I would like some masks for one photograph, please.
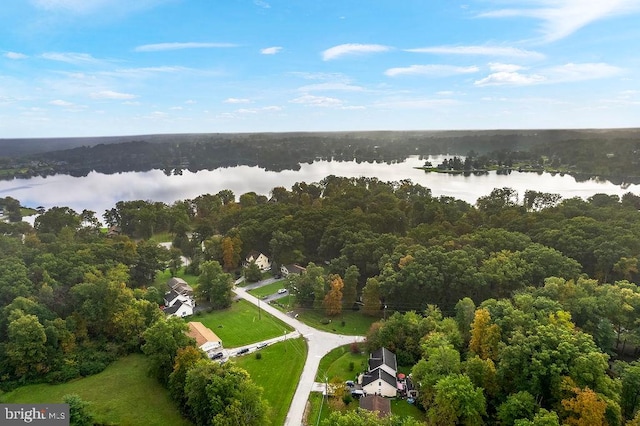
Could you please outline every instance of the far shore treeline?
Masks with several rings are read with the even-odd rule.
[[[612,129],[608,130],[535,130],[370,132],[206,134],[160,135],[93,138],[0,140],[0,179],[25,178],[58,174],[85,176],[92,171],[108,174],[131,171],[163,170],[167,174],[180,174],[184,170],[195,171],[242,165],[258,166],[271,171],[298,170],[302,164],[320,160],[374,162],[402,162],[409,156],[449,155],[474,156],[479,163],[496,165],[520,163],[541,169],[569,173],[580,179],[599,177],[609,179],[615,183],[640,183],[640,131],[636,129]]]

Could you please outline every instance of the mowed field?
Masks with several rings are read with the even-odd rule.
[[[305,339],[299,338],[276,343],[268,346],[257,352],[261,354],[261,359],[257,359],[255,353],[232,359],[236,364],[248,371],[253,381],[264,389],[263,396],[269,403],[272,409],[273,426],[283,425],[305,363],[307,352]]]
[[[0,401],[4,403],[61,403],[65,394],[77,394],[84,400],[90,402],[90,411],[95,415],[94,422],[101,424],[115,424],[123,426],[167,425],[186,426],[192,424],[180,416],[177,406],[170,398],[167,390],[160,385],[155,378],[149,377],[146,357],[140,354],[133,354],[116,361],[99,374],[58,385],[41,384],[24,386],[1,396]]]
[[[222,341],[225,348],[237,347],[284,335],[294,329],[267,313],[259,310],[256,306],[244,300],[234,302],[226,309],[188,317],[184,320],[201,322],[215,333]]]

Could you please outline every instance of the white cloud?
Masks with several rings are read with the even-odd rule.
[[[480,14],[480,17],[498,18],[513,17],[529,17],[541,20],[540,30],[543,34],[542,41],[551,42],[567,37],[587,25],[599,20],[608,18],[612,16],[630,14],[640,12],[640,3],[636,0],[529,0],[525,1],[519,0],[507,0],[507,3],[513,3],[515,8],[500,9]]]
[[[613,77],[622,74],[625,70],[605,63],[583,63],[579,64],[571,63],[550,68],[546,71],[553,82],[571,82],[589,80]]]
[[[271,105],[272,106],[268,106],[261,108],[263,109],[261,110],[274,112],[281,111],[283,108],[279,106]]]
[[[28,57],[27,55],[21,53],[8,51],[4,55],[5,57],[9,59],[19,60],[20,59],[24,59]]]
[[[89,54],[84,53],[64,52],[49,52],[42,54],[42,57],[49,60],[57,61],[74,64],[94,64],[99,63],[102,61]]]
[[[371,53],[385,52],[391,50],[391,47],[377,44],[342,44],[330,48],[322,52],[322,56],[324,61],[336,59],[343,56],[364,54]]]
[[[123,100],[136,98],[138,96],[131,94],[118,92],[107,90],[104,91],[96,92],[90,94],[91,98],[96,99],[116,99]]]
[[[298,104],[302,104],[307,106],[326,107],[339,107],[343,105],[343,101],[339,99],[330,97],[318,96],[307,94],[291,100],[289,102]]]
[[[186,103],[184,104],[195,104],[198,102],[194,100],[188,100],[184,102]]]
[[[282,110],[282,107],[273,105],[270,105],[272,106],[268,106],[259,108],[244,108],[236,110],[235,112],[241,114],[255,114],[261,112],[277,112]]]
[[[516,72],[499,71],[491,74],[484,78],[476,81],[474,84],[477,86],[484,86],[509,85],[520,86],[529,85],[546,82],[546,78],[540,75],[532,74],[523,74]]]
[[[264,48],[260,50],[260,53],[264,55],[274,55],[280,52],[283,48],[280,46],[274,46],[272,47]]]
[[[54,100],[49,102],[49,104],[57,106],[65,107],[69,107],[74,106],[74,104],[70,102],[58,99],[59,100]]]
[[[465,46],[437,46],[409,49],[405,50],[409,52],[439,54],[466,55],[507,57],[522,58],[539,59],[544,58],[544,55],[538,52],[505,46],[471,45]]]
[[[439,77],[461,74],[477,73],[480,69],[476,66],[463,67],[447,65],[431,64],[429,65],[412,65],[408,67],[390,68],[383,73],[386,75],[392,77],[403,75],[419,75]]]
[[[254,4],[262,8],[267,9],[271,8],[271,5],[267,2],[263,0],[254,0]]]
[[[303,92],[324,91],[343,91],[360,92],[365,90],[363,87],[340,82],[331,83],[330,81],[326,83],[322,83],[307,85],[301,87],[297,90]]]
[[[206,43],[200,42],[173,42],[169,43],[165,43],[149,44],[145,45],[137,46],[134,50],[138,52],[151,52],[158,51],[177,50],[184,49],[207,48],[226,48],[237,47],[237,44],[227,43],[222,43],[210,42]]]
[[[491,71],[500,72],[515,72],[523,69],[523,67],[519,65],[514,64],[494,63],[489,63],[489,67]]]
[[[564,65],[545,68],[540,70],[536,73],[525,74],[514,68],[495,72],[482,79],[478,80],[474,83],[477,86],[503,85],[524,86],[522,85],[568,83],[613,77],[622,74],[624,69],[603,63],[582,63],[580,64],[570,63]]]
[[[242,98],[228,98],[223,101],[224,103],[235,104],[246,104],[251,103],[251,100],[250,99]]]

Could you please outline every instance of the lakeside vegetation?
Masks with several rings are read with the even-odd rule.
[[[192,172],[240,165],[257,166],[273,171],[298,170],[302,164],[319,160],[371,162],[401,162],[411,155],[465,155],[474,151],[488,160],[486,167],[475,167],[474,171],[466,168],[466,173],[482,173],[486,170],[502,168],[499,163],[530,165],[538,163],[540,158],[548,158],[550,164],[529,170],[550,170],[569,173],[580,179],[599,177],[622,183],[639,182],[638,169],[640,150],[637,129],[613,129],[599,131],[587,130],[446,131],[300,133],[248,134],[158,135],[108,138],[84,138],[50,141],[46,145],[44,140],[24,140],[19,143],[0,140],[0,151],[7,157],[0,157],[0,179],[24,178],[57,174],[85,176],[92,171],[109,174],[131,171],[163,170],[167,175],[181,175],[185,169]],[[441,169],[426,167],[431,171],[446,172]]]

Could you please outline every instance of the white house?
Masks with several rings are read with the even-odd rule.
[[[164,299],[164,313],[170,316],[174,316],[183,317],[193,315],[193,309],[196,305],[195,300],[190,296],[177,293],[174,289],[165,294]]]
[[[362,375],[361,383],[363,391],[367,395],[377,395],[387,397],[395,397],[398,389],[396,376],[397,372],[397,361],[394,353],[383,347],[371,353],[368,362],[369,371]]]
[[[397,385],[395,376],[391,375],[383,369],[378,368],[373,371],[369,371],[362,376],[362,388],[366,395],[377,395],[387,397],[395,397],[397,392]]]
[[[223,348],[221,339],[214,333],[200,322],[188,322],[189,332],[188,330],[187,335],[195,339],[198,346],[201,349],[211,358],[217,353],[221,351]]]
[[[255,251],[251,251],[246,258],[243,266],[246,267],[250,265],[253,262],[258,266],[261,271],[265,271],[271,269],[271,263],[268,257],[262,253]]]
[[[280,271],[283,277],[286,277],[291,274],[297,274],[299,275],[305,272],[306,272],[306,268],[299,266],[301,265],[294,264],[290,264],[288,265],[282,265],[280,269]]]

